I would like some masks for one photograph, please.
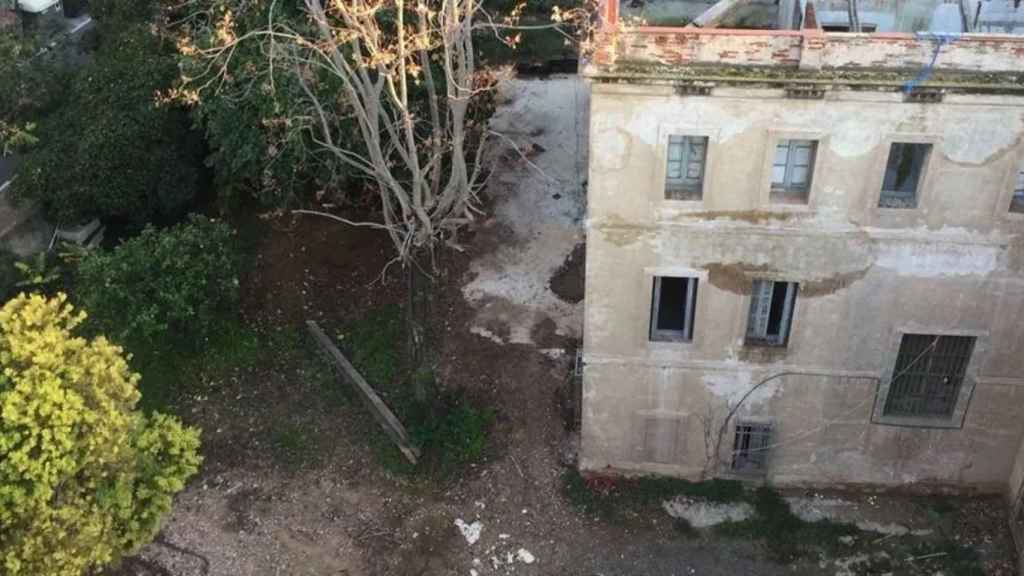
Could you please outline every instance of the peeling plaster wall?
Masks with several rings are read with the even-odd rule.
[[[774,424],[767,476],[772,483],[802,485],[951,486],[989,491],[1006,490],[1024,429],[1024,270],[1021,253],[1024,219],[1007,215],[1014,174],[1024,159],[1024,98],[953,95],[941,104],[904,104],[895,96],[870,92],[833,93],[824,101],[786,100],[778,90],[717,88],[713,97],[685,97],[657,87],[594,84],[592,101],[585,329],[584,413],[581,463],[584,468],[654,472],[696,477],[707,467],[722,418],[756,382],[779,372],[799,372],[761,387],[740,406],[738,417]],[[874,423],[880,385],[887,378],[902,331],[926,333],[968,332],[978,338],[965,390],[962,429],[907,428]],[[784,349],[744,346],[751,281],[757,277],[800,282],[789,343]],[[649,342],[652,276],[673,274],[699,277],[693,343]],[[788,136],[820,139],[809,205],[772,205],[768,185],[774,140]],[[933,144],[917,210],[879,210],[876,206],[889,144],[894,140]],[[705,135],[710,139],[702,202],[663,200],[664,157],[668,134]],[[727,463],[733,440],[730,428],[722,438],[719,454]]]

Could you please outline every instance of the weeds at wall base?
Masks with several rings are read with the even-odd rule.
[[[929,576],[940,573],[950,576],[980,576],[984,574],[977,551],[944,537],[930,538],[907,535],[884,539],[874,532],[863,531],[855,525],[826,519],[813,522],[804,521],[792,512],[787,501],[774,489],[764,486],[749,491],[739,481],[718,479],[695,483],[680,479],[655,477],[624,478],[599,476],[585,477],[574,469],[568,469],[562,475],[562,493],[573,506],[606,522],[619,522],[631,515],[642,515],[647,518],[663,513],[661,502],[680,496],[722,503],[746,502],[754,508],[754,515],[744,521],[723,523],[709,529],[697,529],[684,518],[671,518],[672,530],[681,538],[726,538],[756,542],[763,546],[769,559],[784,566],[797,563],[860,558],[846,573],[856,575],[883,574],[887,573]],[[942,515],[954,511],[948,502],[935,506]]]

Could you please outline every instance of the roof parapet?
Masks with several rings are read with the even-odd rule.
[[[595,43],[595,50],[583,72],[598,77],[626,69],[670,69],[674,67],[767,67],[805,72],[828,71],[859,71],[880,70],[922,72],[1008,73],[1024,79],[1024,37],[983,34],[951,35],[890,33],[824,33],[818,28],[799,30],[754,30],[644,27],[605,29]]]

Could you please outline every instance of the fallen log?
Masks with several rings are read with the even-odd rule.
[[[315,342],[337,369],[340,375],[352,385],[371,413],[389,437],[409,462],[415,465],[420,457],[420,452],[410,440],[407,431],[399,420],[361,375],[323,331],[315,321],[307,320],[307,327]]]

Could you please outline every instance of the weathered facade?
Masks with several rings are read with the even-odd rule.
[[[914,14],[895,13],[878,0],[875,33],[825,32],[811,3],[783,0],[752,15],[749,4],[709,6],[694,20],[707,27],[650,27],[620,22],[618,4],[608,4],[592,58],[583,71],[592,81],[581,462],[582,468],[699,477],[746,474],[779,485],[896,487],[1015,493],[1023,476],[1024,402],[1024,37],[978,33],[982,14],[1003,14],[991,5],[949,14],[950,3],[908,3]],[[724,29],[734,11],[771,29]],[[954,36],[914,33],[956,27]]]

